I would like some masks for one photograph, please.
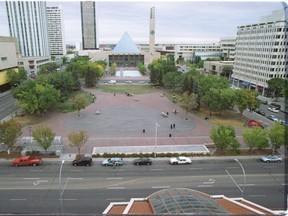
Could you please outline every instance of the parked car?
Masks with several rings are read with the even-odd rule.
[[[152,160],[149,158],[138,158],[134,160],[133,163],[135,165],[151,165],[152,164]]]
[[[288,126],[288,120],[279,120],[279,122],[281,125]]]
[[[279,121],[278,118],[275,117],[275,115],[268,115],[268,119],[269,119],[273,121],[278,122]]]
[[[268,107],[268,110],[272,112],[277,113],[279,112],[279,110],[273,107]]]
[[[180,157],[175,157],[170,159],[170,164],[175,165],[186,164],[190,164],[192,163],[191,159],[183,156],[178,156]]]
[[[255,112],[263,116],[265,116],[265,112],[263,110],[257,109],[256,108]]]
[[[72,165],[75,166],[91,166],[92,164],[92,157],[88,155],[84,155],[83,157],[73,160]]]
[[[22,156],[18,158],[15,158],[12,162],[13,165],[16,166],[27,166],[31,165],[34,166],[41,165],[42,163],[42,158],[33,156]]]
[[[275,155],[267,155],[263,156],[259,159],[264,162],[269,162],[267,163],[272,162],[278,162],[276,163],[282,162],[283,158],[282,160],[282,157]]]
[[[246,122],[245,125],[245,126],[250,127],[259,127],[264,128],[263,124],[262,123],[255,120],[250,120]]]
[[[119,166],[124,164],[124,163],[122,158],[107,158],[109,159],[104,159],[106,160],[102,161],[102,165],[105,166]]]

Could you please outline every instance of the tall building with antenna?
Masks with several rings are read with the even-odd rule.
[[[149,42],[149,52],[152,58],[155,51],[155,7],[152,7],[150,10],[150,25]]]

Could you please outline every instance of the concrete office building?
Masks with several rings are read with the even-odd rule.
[[[222,60],[227,61],[233,61],[235,57],[236,38],[221,38],[220,41],[220,48],[222,51]]]
[[[18,55],[18,49],[17,38],[13,37],[8,37],[0,36],[0,91],[1,93],[10,89],[10,85],[7,79],[6,75],[8,70],[10,69],[18,71],[17,59]]]
[[[80,2],[81,10],[81,20],[82,40],[82,46],[83,50],[93,50],[98,49],[97,26],[96,7],[96,3],[91,1],[86,1],[84,2]]]
[[[63,11],[61,7],[62,6],[54,6],[52,7],[47,7],[48,32],[49,40],[50,54],[53,56],[62,56],[66,54],[66,49],[64,32],[64,28]]]
[[[47,22],[46,9],[46,2],[42,1],[6,1],[6,7],[8,18],[10,36],[17,38],[19,46],[19,50],[20,54],[24,57],[46,56],[50,56],[48,34]]]
[[[283,10],[272,11],[272,14],[260,18],[259,23],[242,26],[238,26],[237,30],[236,49],[233,74],[232,73],[233,84],[238,87],[243,87],[257,90],[263,95],[265,94],[265,90],[268,86],[267,81],[273,78],[280,78],[287,79],[287,71],[288,63],[287,59],[288,55],[288,41],[287,34],[288,30],[287,17],[287,11]]]

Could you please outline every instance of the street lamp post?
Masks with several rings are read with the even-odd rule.
[[[156,121],[155,126],[155,137],[154,150],[154,158],[156,158],[156,154],[157,142],[157,132],[158,132],[157,128],[160,127],[158,123]]]
[[[235,159],[235,160],[240,166],[243,172],[244,183],[242,189],[242,199],[244,195],[244,191],[246,183],[246,174],[244,168],[241,163],[240,163],[238,159]]]
[[[62,178],[62,168],[65,161],[66,160],[62,160],[59,173],[59,186],[60,198],[61,212],[62,214],[63,212],[63,201],[62,203],[63,199],[63,192],[61,184],[62,186],[61,176]]]

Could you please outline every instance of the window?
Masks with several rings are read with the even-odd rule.
[[[7,57],[1,57],[1,61],[7,61]]]

